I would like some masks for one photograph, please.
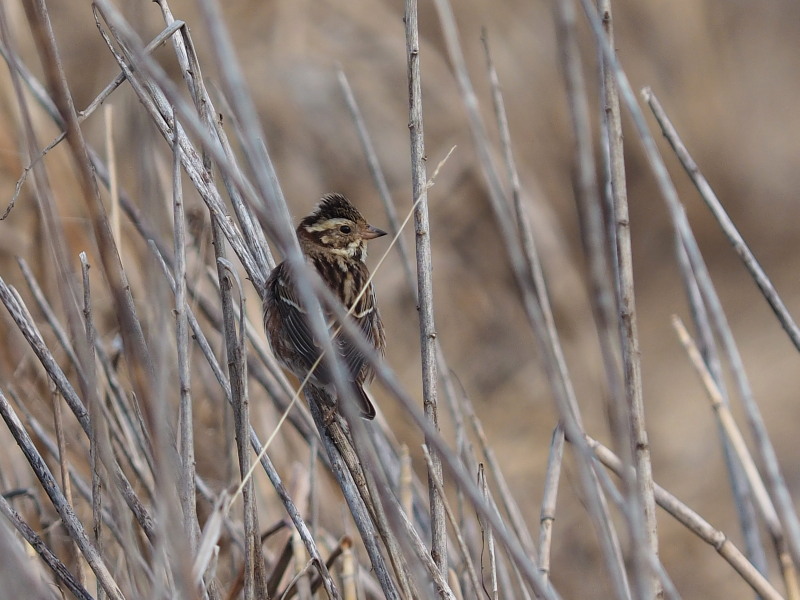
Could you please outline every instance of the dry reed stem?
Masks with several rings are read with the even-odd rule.
[[[614,230],[608,235],[612,256],[614,279],[616,283],[617,312],[619,325],[626,405],[622,403],[622,397],[613,397],[611,401],[615,417],[611,426],[624,460],[629,461],[629,451],[636,465],[637,479],[623,478],[629,504],[635,505],[638,496],[643,510],[644,522],[640,522],[638,509],[632,512],[632,538],[638,544],[649,543],[657,563],[658,543],[655,516],[655,504],[652,491],[652,467],[650,462],[644,411],[642,380],[634,282],[631,234],[626,184],[622,124],[619,95],[614,73],[600,50],[600,85],[604,107],[601,117],[607,139],[600,143],[608,150],[608,176],[612,206],[609,228]],[[613,21],[610,0],[600,0],[597,11],[602,21],[606,43],[615,48]],[[644,585],[644,556],[634,552],[633,559],[640,587]],[[651,578],[657,596],[661,593],[655,580]]]
[[[212,231],[221,297],[228,369],[234,412],[236,436],[244,513],[245,559],[244,592],[245,600],[264,597],[266,593],[266,579],[263,568],[256,507],[254,481],[246,476],[250,471],[250,455],[247,442],[250,428],[249,413],[249,401],[245,355],[244,310],[244,292],[234,270],[225,258],[224,242],[215,218],[212,222]],[[239,301],[239,324],[235,321],[232,294],[235,282]]]
[[[329,433],[326,427],[321,404],[311,397],[309,403],[312,415],[322,435],[322,442],[330,460],[332,473],[338,482],[363,541],[374,570],[385,596],[391,600],[399,600],[400,596],[394,582],[392,580],[376,542],[377,532],[369,515],[366,504],[358,491],[351,472]],[[313,393],[315,388],[309,388],[305,393]]]
[[[212,240],[216,260],[223,319],[223,324],[232,404],[234,412],[237,452],[241,482],[240,486],[243,502],[244,545],[243,588],[243,596],[245,600],[252,600],[256,597],[255,564],[256,560],[261,560],[260,545],[256,543],[254,516],[254,487],[253,480],[247,476],[250,472],[250,454],[247,442],[249,400],[247,392],[245,365],[243,358],[243,345],[239,339],[239,334],[243,335],[243,326],[238,333],[232,303],[233,274],[229,270],[225,254],[224,240],[217,219],[212,216]],[[240,302],[244,302],[240,286],[238,290]]]
[[[580,417],[568,377],[563,377],[566,372],[557,344],[551,345],[552,339],[547,327],[538,298],[535,274],[531,269],[531,252],[525,253],[523,249],[530,250],[533,244],[524,245],[518,241],[518,228],[523,226],[515,223],[505,200],[500,180],[493,165],[488,137],[479,110],[478,101],[470,80],[458,38],[458,32],[450,4],[445,0],[436,0],[435,4],[456,78],[469,121],[472,136],[494,216],[500,230],[522,298],[524,308],[543,353],[547,357],[544,364],[565,429],[578,451],[581,483],[585,491],[590,515],[603,542],[604,553],[613,571],[620,571],[619,560],[610,549],[615,545],[611,538],[614,534],[608,529],[610,521],[604,513],[603,504],[598,496],[599,490],[592,468],[591,453],[582,440]]]
[[[427,202],[427,182],[422,99],[417,4],[416,0],[406,0],[404,14],[409,88],[409,124],[412,176],[412,199],[415,206],[414,215],[418,291],[417,298],[420,332],[423,405],[425,414],[436,431],[439,427],[437,386],[436,337],[433,308],[431,233]],[[428,480],[431,523],[431,554],[442,575],[447,576],[447,537],[443,500],[438,493],[435,481],[442,479],[441,463],[435,448],[430,448],[433,470],[428,472]]]
[[[57,457],[61,480],[61,484],[66,502],[71,506],[75,506],[69,474],[68,461],[62,416],[61,406],[57,392],[53,388],[50,395],[52,406],[58,453]],[[74,538],[71,545],[74,559],[77,565],[77,574],[79,583],[85,587],[86,585],[86,575],[84,562],[80,558],[80,551]],[[98,554],[102,556],[102,548],[97,548]]]
[[[643,97],[650,107],[657,119],[664,135],[706,204],[712,213],[732,247],[748,271],[794,346],[800,351],[800,328],[789,313],[788,309],[746,242],[719,200],[710,185],[689,153],[655,95],[650,88],[645,88],[641,91]]]
[[[481,579],[484,592],[491,600],[498,600],[499,596],[497,574],[497,565],[493,532],[491,527],[481,515],[479,519],[483,541],[481,552]],[[490,503],[490,496],[487,485],[484,467],[482,463],[478,464],[477,481],[485,502]],[[488,555],[489,589],[487,589],[487,585],[485,573],[486,567],[484,560],[484,548],[486,548]]]
[[[564,445],[564,432],[561,426],[557,425],[553,432],[550,447],[545,475],[543,496],[540,514],[540,527],[538,552],[539,560],[539,568],[545,581],[549,580],[550,572],[550,552],[552,545],[553,530],[558,492],[558,486],[560,479]]]
[[[615,304],[617,294],[632,294],[632,288],[624,288],[631,283],[629,257],[622,257],[625,246],[619,248],[621,282],[618,290],[611,286],[612,272],[598,187],[586,87],[576,34],[576,13],[574,3],[568,0],[557,3],[556,13],[563,72],[565,80],[574,136],[573,175],[584,256],[588,266],[592,309],[597,328],[601,354],[612,404],[622,438],[619,442],[624,453],[632,450],[636,473],[636,494],[632,485],[626,486],[629,491],[626,515],[629,527],[628,533],[637,548],[644,549],[646,543],[657,556],[658,545],[652,484],[652,468],[641,399],[640,375],[636,380],[636,357],[630,356],[626,371],[628,386],[621,374],[620,334],[617,323],[626,329],[629,343],[635,324],[635,314],[631,296],[623,297],[618,317]],[[643,552],[634,552],[631,556],[632,574],[637,596],[644,598],[659,597],[661,593],[656,574],[647,572]],[[610,561],[608,565],[616,592],[621,597],[630,597],[625,571],[612,570]],[[608,546],[604,553],[609,561],[613,555]],[[604,544],[614,544],[614,540],[606,537]],[[627,406],[620,403],[623,396],[627,399]]]
[[[102,475],[108,472],[102,469],[102,463],[98,457],[98,453],[103,451],[98,444],[103,440],[104,448],[108,449],[108,430],[107,421],[102,416],[102,406],[96,405],[89,405],[89,414],[91,427],[90,432],[89,464],[91,469],[91,484],[92,528],[95,545],[100,553],[104,553],[102,534]],[[81,265],[83,292],[83,318],[85,326],[87,345],[92,360],[88,366],[92,373],[90,377],[94,380],[96,376],[95,346],[96,342],[96,332],[93,319],[89,273],[89,264],[86,254],[82,252],[79,256]],[[99,600],[104,600],[102,591],[98,590]]]
[[[94,600],[89,593],[50,549],[37,533],[33,530],[11,506],[4,495],[0,493],[0,512],[17,530],[68,590],[79,600]]]
[[[698,272],[692,267],[692,263],[684,246],[680,245],[677,250],[680,271],[695,327],[704,362],[707,364],[722,392],[726,403],[728,399],[725,391],[721,363],[710,321],[709,311],[712,301],[706,302],[700,288]],[[767,561],[751,493],[740,463],[735,460],[730,441],[717,422],[717,429],[721,439],[723,454],[728,472],[735,503],[745,540],[745,547],[749,559],[763,573],[767,573]],[[713,289],[711,282],[707,281],[703,285]]]
[[[789,546],[796,565],[800,566],[800,521],[794,508],[792,499],[779,465],[776,452],[771,442],[745,373],[743,364],[720,303],[704,270],[696,274],[709,307],[711,317],[732,367],[734,377],[760,457],[764,465],[768,483],[786,533]],[[761,289],[759,280],[766,277],[697,165],[686,148],[666,113],[652,90],[647,88],[643,91],[644,97],[657,119],[665,136],[706,203],[709,207],[736,251],[753,275]],[[775,291],[768,279],[763,284],[766,289]],[[776,292],[770,304],[774,301],[783,306]]]
[[[557,376],[570,402],[575,408],[575,415],[579,418],[572,388],[555,326],[539,257],[532,236],[529,221],[522,205],[520,180],[511,144],[511,138],[500,81],[492,60],[487,34],[484,29],[482,36],[492,94],[494,110],[510,184],[513,208],[524,258],[536,293],[540,311],[536,318],[543,344],[548,345]],[[538,559],[545,582],[549,576],[550,548],[552,540],[552,526],[554,518],[564,439],[563,428],[559,425],[554,433],[545,479],[545,487],[541,511]],[[527,528],[520,526],[521,518],[512,496],[511,503],[506,509],[515,523],[515,529],[522,532],[522,542],[527,544],[531,556],[537,556]],[[483,436],[476,430],[485,447]],[[504,492],[503,499],[511,496]],[[474,411],[470,411],[475,421]]]
[[[52,474],[34,445],[30,437],[2,392],[0,390],[0,413],[6,424],[55,508],[71,538],[77,545],[85,559],[109,597],[115,600],[124,600],[124,596],[107,567],[103,558],[92,544],[88,538],[82,524],[75,514],[73,509],[59,488]]]
[[[793,600],[800,598],[796,571],[789,555],[785,536],[777,513],[759,473],[756,465],[746,445],[744,438],[735,421],[729,407],[724,401],[723,396],[714,378],[703,361],[699,350],[680,319],[674,315],[672,322],[674,328],[695,370],[700,377],[716,416],[743,470],[752,491],[756,506],[773,540],[789,598]]]
[[[526,551],[535,563],[539,560],[536,549],[527,526],[523,519],[520,509],[513,497],[510,487],[505,478],[498,460],[488,440],[482,424],[475,412],[471,401],[465,394],[462,401],[464,411],[474,433],[477,438],[483,455],[489,472],[496,483],[504,511],[508,516],[516,534]]]
[[[481,493],[461,464],[460,460],[450,448],[438,432],[434,430],[425,416],[416,407],[410,396],[405,392],[392,371],[381,361],[370,354],[368,342],[360,337],[354,325],[348,321],[346,312],[336,301],[329,290],[320,282],[316,290],[322,298],[326,307],[341,326],[343,332],[366,357],[375,370],[377,377],[389,390],[431,443],[435,445],[443,460],[443,464],[469,498],[476,510],[486,518],[494,529],[495,534],[501,541],[520,570],[527,584],[544,598],[550,599],[559,597],[552,588],[543,584],[529,557],[525,553],[519,542],[504,526],[496,512],[483,501]]]
[[[188,540],[188,548],[192,556],[196,555],[199,532],[196,507],[194,437],[193,433],[193,414],[188,343],[188,323],[185,309],[186,295],[185,217],[180,168],[180,150],[176,128],[173,143],[173,162],[172,181],[174,246],[176,287],[175,294],[176,345],[177,351],[179,394],[179,441],[178,445],[181,462],[179,485],[179,494],[183,515],[183,528]]]
[[[473,593],[476,598],[481,595],[482,588],[478,578],[474,563],[471,556],[455,514],[451,508],[441,482],[435,482],[443,499],[443,503],[447,518],[454,533],[456,544],[459,550],[467,572]],[[426,462],[430,462],[430,455],[426,446],[423,446],[423,451]],[[453,587],[451,581],[451,588]],[[455,589],[452,590],[456,593]]]
[[[700,515],[691,509],[666,490],[654,483],[655,498],[658,504],[679,522],[705,542],[712,546],[736,571],[748,585],[762,597],[771,600],[779,600],[783,598],[766,578],[757,570],[728,538],[724,532],[716,529]],[[606,447],[587,436],[587,440],[601,463],[619,475],[623,467],[618,457]]]

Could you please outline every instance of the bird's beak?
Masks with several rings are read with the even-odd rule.
[[[377,238],[383,236],[388,233],[371,225],[367,225],[362,231],[361,234],[363,239],[369,240]]]

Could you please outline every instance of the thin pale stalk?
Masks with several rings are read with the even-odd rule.
[[[3,494],[0,494],[0,512],[16,529],[51,570],[58,579],[78,600],[95,600],[89,593],[37,534],[10,505]]]
[[[295,572],[295,576],[285,592],[280,596],[281,600],[289,598],[289,589],[301,600],[310,600],[311,596],[310,580],[308,575],[311,563],[308,559],[307,553],[301,539],[295,530],[292,535],[291,542]]]
[[[771,442],[758,406],[754,399],[751,387],[746,377],[742,360],[732,335],[717,295],[705,273],[701,272],[696,274],[702,292],[709,306],[710,315],[727,354],[754,439],[765,468],[768,483],[780,517],[787,534],[787,539],[796,565],[800,565],[800,523],[778,461],[776,452]],[[755,260],[697,165],[689,153],[655,95],[648,87],[642,94],[653,112],[664,134],[704,200],[712,211],[739,255],[747,263],[745,256],[750,255]]]
[[[179,479],[179,494],[183,515],[183,529],[188,541],[188,548],[193,558],[197,550],[199,531],[196,508],[195,471],[195,460],[190,366],[188,346],[188,325],[185,307],[186,299],[185,221],[180,166],[181,161],[180,157],[181,151],[175,126],[172,169],[173,225],[176,288],[175,294],[176,345],[177,351],[179,388],[179,452],[181,460],[181,467]]]
[[[462,529],[459,525],[458,521],[448,501],[440,482],[436,482],[443,499],[446,515],[454,532],[456,543],[464,561],[474,597],[480,597],[482,594],[482,588],[470,553],[462,534]],[[427,446],[423,446],[423,451],[426,462],[430,462],[430,455],[428,451]]]
[[[61,407],[59,397],[57,392],[54,389],[51,393],[51,398],[58,451],[58,459],[61,481],[61,485],[66,501],[69,506],[74,507],[75,505],[72,493],[72,487],[69,475],[68,462],[64,432]],[[78,574],[78,580],[82,586],[86,587],[86,577],[85,566],[83,562],[80,558],[80,551],[74,539],[72,543],[74,554],[74,558],[77,564]],[[98,547],[98,554],[102,556],[102,551]]]
[[[249,402],[245,369],[244,346],[239,339],[239,335],[244,335],[242,327],[238,334],[232,304],[233,273],[229,272],[225,265],[225,252],[223,238],[216,219],[212,218],[212,232],[219,279],[228,369],[234,412],[240,475],[243,479],[250,470],[250,454],[247,445],[247,432],[249,428]],[[242,495],[244,512],[243,519],[245,534],[244,573],[244,600],[253,600],[256,596],[255,561],[260,559],[260,543],[257,538],[254,486],[253,479],[243,480]],[[245,302],[239,288],[240,303]]]
[[[613,72],[600,49],[601,86],[605,108],[603,112],[609,157],[610,190],[612,198],[614,227],[612,255],[616,263],[612,271],[617,278],[618,319],[625,392],[627,406],[620,405],[621,397],[611,398],[616,406],[616,433],[620,441],[632,448],[637,479],[624,479],[629,502],[633,502],[637,491],[643,508],[644,524],[634,520],[633,539],[643,541],[642,536],[647,540],[656,560],[658,556],[658,543],[654,501],[652,489],[652,469],[648,439],[646,434],[638,329],[635,296],[630,222],[628,206],[621,113],[618,89]],[[607,43],[614,48],[614,31],[610,0],[600,0],[598,7]],[[656,583],[656,596],[662,595]],[[627,449],[623,454],[624,459],[629,458]],[[644,566],[638,562],[640,570]]]
[[[343,600],[357,600],[358,596],[357,592],[356,567],[356,562],[351,543],[347,543],[343,555],[341,574],[343,593]]]
[[[573,164],[575,193],[581,229],[583,252],[588,265],[591,288],[592,310],[597,327],[601,353],[622,452],[633,452],[637,475],[635,482],[627,479],[628,503],[624,513],[628,521],[630,538],[637,550],[631,554],[634,580],[638,597],[647,598],[660,597],[660,586],[655,573],[647,573],[645,556],[638,549],[647,544],[651,552],[657,555],[658,545],[652,485],[652,468],[641,403],[640,375],[634,380],[638,358],[629,354],[625,378],[621,377],[621,351],[615,304],[617,294],[611,284],[612,269],[610,262],[593,153],[593,146],[587,92],[577,40],[575,7],[571,0],[557,2],[556,12],[563,70],[574,133],[574,147]],[[623,301],[621,320],[627,336],[634,334],[633,305],[626,306]],[[630,259],[629,255],[624,260],[620,255],[621,271],[626,268],[624,263]],[[623,286],[622,293],[632,293],[632,289]],[[617,582],[616,586],[627,586],[627,582]],[[628,398],[627,406],[621,399]]]
[[[653,484],[656,503],[699,538],[713,547],[734,569],[753,590],[766,600],[783,600],[782,596],[772,585],[747,559],[744,555],[730,540],[724,532],[716,529],[701,516],[657,484]],[[610,450],[595,440],[586,436],[586,440],[601,463],[619,476],[623,468],[620,459]]]
[[[612,551],[614,534],[610,521],[604,513],[603,504],[598,496],[599,490],[594,473],[590,450],[581,440],[582,428],[576,400],[554,329],[548,326],[545,308],[543,277],[536,277],[538,259],[524,218],[517,224],[506,202],[501,182],[493,163],[487,131],[480,114],[478,99],[472,86],[458,37],[458,30],[449,0],[434,0],[449,55],[467,114],[474,145],[486,186],[488,199],[501,234],[521,296],[523,306],[545,360],[544,365],[553,392],[554,400],[569,438],[577,440],[579,473],[590,515],[605,550],[604,555],[610,572],[617,572],[616,581],[622,582],[621,563]],[[526,580],[531,581],[530,574],[524,566],[518,563]],[[625,597],[624,587],[617,586],[619,597]],[[523,215],[521,207],[515,206],[516,214]],[[520,234],[523,230],[526,234],[520,243]],[[541,304],[538,296],[541,290]]]
[[[423,404],[425,413],[435,430],[439,428],[438,417],[436,353],[436,333],[434,321],[431,243],[431,234],[427,202],[427,182],[422,103],[417,5],[416,0],[406,0],[404,16],[409,87],[409,123],[412,175],[412,198],[416,205],[414,216],[416,244],[418,295],[418,306],[420,334]],[[434,469],[428,473],[429,496],[431,519],[431,554],[442,575],[447,575],[447,545],[446,524],[442,500],[433,481],[442,479],[441,464],[435,449],[431,447],[431,462]]]
[[[717,430],[721,440],[724,458],[744,538],[748,557],[759,569],[762,573],[767,574],[767,561],[761,538],[761,534],[749,487],[740,463],[736,460],[728,437],[717,420]],[[677,250],[679,267],[692,317],[695,324],[703,360],[713,375],[726,404],[730,403],[724,387],[724,382],[720,360],[706,305],[698,283],[696,271],[692,267],[692,262],[687,253],[685,246],[681,244]]]
[[[494,535],[491,526],[487,523],[485,519],[479,516],[483,541],[483,546],[487,548],[489,564],[488,568],[489,572],[489,589],[487,593],[492,600],[498,600],[499,597],[498,592],[497,569],[494,539]],[[484,500],[489,504],[489,495],[483,463],[478,465],[478,486],[481,490]],[[481,570],[484,589],[486,588],[486,578],[483,574],[485,569],[482,551]]]
[[[482,424],[476,414],[469,398],[465,395],[462,400],[467,417],[478,440],[490,474],[496,483],[504,510],[509,517],[515,531],[521,542],[533,560],[538,561],[537,552],[529,531],[503,473],[498,460],[488,440]]]
[[[98,445],[99,439],[108,440],[105,421],[98,406],[90,406],[89,410],[91,427],[89,440],[90,444],[92,523],[94,542],[99,552],[103,555],[102,530],[102,490],[101,463],[98,459]],[[83,313],[88,347],[94,359],[94,348],[96,339],[94,324],[92,314],[91,297],[89,275],[89,265],[86,254],[82,252],[80,258],[82,271],[83,293]],[[102,592],[98,589],[98,594],[102,600]],[[91,365],[94,369],[94,360]]]
[[[103,113],[105,129],[105,140],[107,160],[106,161],[109,166],[109,190],[111,214],[110,222],[112,235],[120,249],[122,242],[120,224],[119,197],[119,181],[117,172],[116,149],[113,136],[113,105],[106,104]]]
[[[338,482],[363,541],[379,583],[386,598],[390,600],[399,600],[401,597],[390,575],[377,544],[378,533],[371,519],[365,503],[355,484],[351,472],[325,426],[322,408],[319,402],[310,400],[311,413],[322,435],[322,443],[330,460],[332,473]]]
[[[789,597],[794,600],[800,597],[796,570],[788,556],[786,539],[777,513],[758,471],[756,464],[747,448],[745,440],[734,419],[729,407],[724,401],[722,394],[714,378],[703,361],[698,349],[679,317],[673,317],[673,326],[695,370],[700,377],[717,418],[743,470],[752,491],[756,506],[772,538],[783,574]]]
[[[2,392],[0,390],[0,414],[26,458],[59,515],[70,537],[77,545],[85,559],[109,597],[115,600],[124,600],[124,596],[107,567],[102,557],[97,550],[91,543],[81,523],[59,488],[52,474],[34,445],[28,433],[24,428]]]
[[[412,519],[413,513],[413,475],[410,455],[408,445],[403,443],[400,448],[400,473],[398,479],[400,504],[404,512]]]
[[[545,475],[543,496],[540,514],[539,555],[539,568],[545,581],[550,577],[550,551],[552,543],[552,536],[556,505],[563,458],[564,441],[565,441],[563,428],[558,424],[553,432]]]

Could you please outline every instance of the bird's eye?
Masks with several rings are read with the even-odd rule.
[[[340,228],[340,232],[346,234],[352,233],[351,232],[352,230],[350,226],[346,225],[342,225]]]

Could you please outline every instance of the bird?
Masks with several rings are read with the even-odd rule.
[[[301,250],[306,260],[316,271],[333,294],[350,312],[350,318],[379,355],[384,356],[386,343],[384,327],[379,312],[375,293],[366,263],[367,241],[386,235],[385,231],[371,225],[342,193],[328,193],[322,197],[314,212],[301,220],[296,231]],[[283,261],[272,270],[265,287],[264,325],[272,351],[280,363],[303,382],[320,357],[321,347],[311,330],[306,309],[298,295],[287,261]],[[332,339],[332,344],[356,397],[352,398],[363,419],[372,420],[376,415],[375,408],[362,387],[374,378],[374,369],[360,349],[340,331],[339,324],[331,314],[324,314]],[[342,394],[335,389],[333,375],[324,361],[319,361],[308,380],[311,385],[328,390],[340,403]]]

